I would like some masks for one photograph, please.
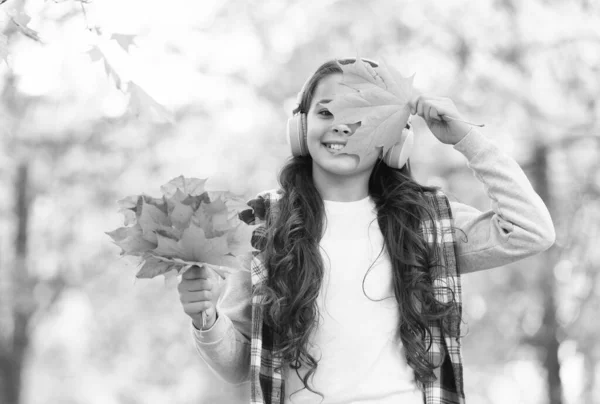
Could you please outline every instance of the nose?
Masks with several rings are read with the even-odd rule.
[[[354,132],[348,125],[344,124],[338,124],[333,127],[333,132],[337,134],[351,135]]]

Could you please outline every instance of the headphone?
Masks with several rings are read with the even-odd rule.
[[[311,79],[310,77],[304,84],[297,96],[295,111],[292,117],[288,119],[287,126],[287,138],[293,157],[309,155],[307,140],[307,115],[299,110],[300,104],[304,93]],[[382,159],[385,164],[393,168],[400,169],[406,164],[412,150],[414,143],[414,134],[409,120],[404,128],[400,132],[398,136],[398,140],[388,151]],[[379,66],[376,62],[363,58],[361,59],[375,67]],[[351,62],[356,60],[353,57],[346,59],[339,59],[338,62]]]

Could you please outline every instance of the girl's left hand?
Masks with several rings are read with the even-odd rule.
[[[459,113],[455,105],[451,99],[443,97],[437,97],[420,95],[413,98],[409,103],[411,110],[411,114],[421,116],[425,121],[430,130],[442,143],[454,145],[460,141],[469,131],[472,127],[468,124],[450,118],[463,119]]]

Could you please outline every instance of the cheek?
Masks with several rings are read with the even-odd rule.
[[[360,156],[360,165],[364,167],[371,167],[375,165],[381,155],[381,151],[380,149],[376,149],[371,151],[371,153],[367,154],[365,153]]]
[[[325,127],[322,122],[320,122],[317,120],[308,118],[307,123],[307,138],[308,142],[315,142],[320,141],[321,138],[325,129]]]

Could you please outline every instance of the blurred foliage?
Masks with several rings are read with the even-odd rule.
[[[195,354],[187,318],[181,309],[176,291],[159,280],[134,282],[135,266],[118,255],[104,232],[121,225],[115,201],[125,195],[150,192],[177,175],[204,177],[219,174],[232,179],[235,190],[248,196],[276,186],[276,174],[288,155],[283,131],[298,89],[314,69],[326,59],[358,55],[377,59],[381,54],[404,74],[416,73],[415,84],[420,91],[451,97],[467,119],[486,123],[485,134],[518,160],[551,210],[557,230],[557,245],[546,253],[509,266],[464,276],[464,306],[467,334],[464,340],[466,394],[470,403],[550,403],[546,378],[549,335],[557,341],[564,403],[600,402],[600,350],[596,317],[600,307],[597,240],[599,235],[600,147],[600,3],[588,0],[403,1],[213,0],[201,2],[9,0],[0,6],[0,119],[0,337],[11,336],[22,312],[28,313],[22,387],[22,403],[188,403],[243,402],[247,386],[229,386],[218,381]],[[419,182],[441,185],[455,198],[485,211],[490,201],[460,154],[435,140],[421,120],[415,118],[416,144],[412,165]],[[28,167],[27,200],[31,207],[27,228],[27,253],[22,263],[16,245],[19,223],[17,204],[19,167]]]

